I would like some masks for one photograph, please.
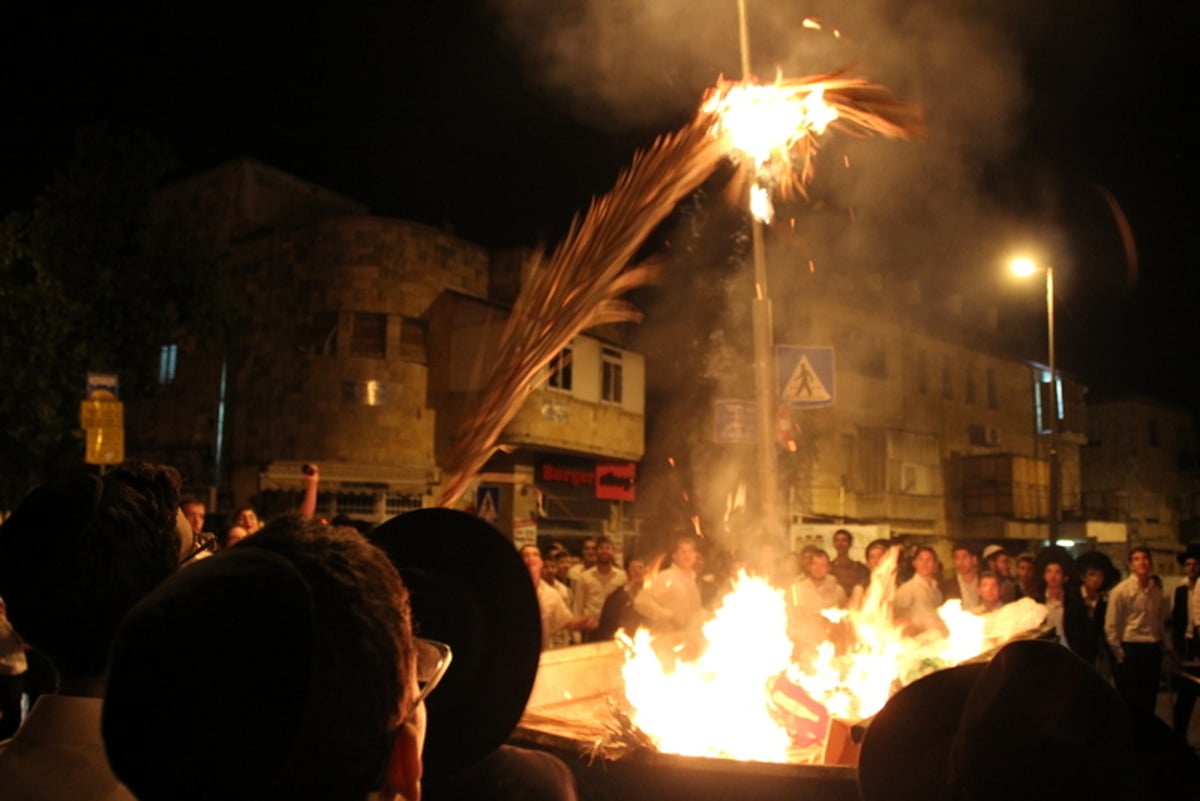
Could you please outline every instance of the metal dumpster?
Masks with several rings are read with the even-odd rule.
[[[514,744],[550,751],[565,760],[576,774],[581,797],[590,801],[628,801],[635,798],[662,801],[723,801],[748,797],[760,801],[819,799],[823,801],[858,801],[856,769],[851,765],[778,764],[662,754],[651,749],[634,746],[614,755],[600,745],[611,737],[614,720],[611,704],[623,704],[622,651],[615,642],[604,642],[543,652],[539,671],[525,714],[510,740]],[[850,727],[839,723],[831,742],[838,753],[830,758],[845,760],[853,748]]]

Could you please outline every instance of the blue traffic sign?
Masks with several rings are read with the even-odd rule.
[[[795,408],[814,408],[832,405],[835,400],[835,382],[834,351],[833,347],[809,347],[776,345],[777,384],[781,402]]]

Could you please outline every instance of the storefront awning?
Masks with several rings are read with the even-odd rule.
[[[323,492],[364,490],[412,493],[417,492],[424,493],[441,479],[437,466],[420,464],[380,465],[342,462],[320,463],[320,481],[319,490]],[[303,462],[281,460],[265,464],[259,475],[259,490],[298,490],[304,487]]]

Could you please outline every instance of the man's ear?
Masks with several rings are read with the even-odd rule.
[[[392,794],[397,794],[407,801],[421,801],[422,760],[422,737],[414,721],[408,721],[395,731],[385,773],[385,790]]]

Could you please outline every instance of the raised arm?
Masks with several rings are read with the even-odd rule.
[[[305,464],[302,468],[305,486],[303,498],[298,513],[304,519],[311,519],[315,514],[317,502],[318,487],[320,478],[318,466],[314,464]]]

